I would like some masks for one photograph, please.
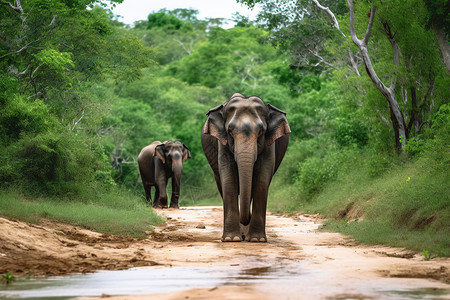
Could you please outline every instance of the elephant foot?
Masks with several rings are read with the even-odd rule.
[[[246,238],[246,241],[251,242],[267,242],[267,238],[264,238],[264,237],[257,239],[259,238],[254,237],[252,238]]]
[[[242,240],[242,238],[239,233],[235,233],[227,234],[224,233],[223,237],[222,238],[222,242],[241,242]]]
[[[167,208],[167,205],[168,204],[164,205],[160,203],[154,203],[153,206],[153,208],[159,208],[164,209],[162,208]]]
[[[249,234],[245,236],[245,241],[250,242],[267,242],[267,238],[265,234]]]
[[[171,203],[170,205],[170,209],[171,208],[179,209],[179,207],[178,203],[174,204]]]

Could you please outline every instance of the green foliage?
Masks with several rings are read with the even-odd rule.
[[[3,280],[6,285],[12,284],[11,283],[16,280],[16,277],[10,272],[5,272],[7,273],[2,274],[2,282]]]
[[[423,254],[425,260],[428,261],[431,259],[431,256],[429,251],[427,250],[422,250],[422,254]]]
[[[157,27],[164,27],[168,29],[177,30],[181,28],[183,24],[177,17],[170,14],[167,10],[163,9],[159,11],[159,12],[151,14],[148,17],[148,22],[147,29],[151,29]]]
[[[43,72],[52,72],[55,77],[61,77],[61,79],[66,79],[65,72],[68,71],[69,67],[74,67],[75,65],[72,59],[72,53],[68,52],[59,52],[58,50],[50,49],[44,49],[34,55],[34,57],[41,68],[47,69]]]
[[[368,130],[365,126],[358,122],[353,120],[346,120],[344,121],[338,121],[336,132],[336,139],[337,143],[341,146],[350,146],[354,145],[360,147],[365,146],[368,142]]]
[[[449,152],[440,152],[439,157],[430,151],[424,152],[419,159],[405,164],[401,157],[395,157],[386,163],[390,167],[383,167],[376,177],[372,175],[374,163],[382,158],[379,152],[377,156],[364,149],[350,149],[340,150],[339,155],[333,154],[333,149],[327,147],[327,156],[336,158],[335,173],[333,178],[325,177],[326,181],[320,181],[320,171],[327,170],[328,164],[315,160],[316,167],[311,169],[316,170],[317,185],[322,189],[308,196],[308,186],[299,185],[294,189],[281,182],[282,189],[287,189],[289,193],[287,202],[269,204],[275,209],[292,211],[299,210],[321,214],[330,219],[325,228],[346,233],[363,242],[373,244],[380,243],[396,246],[405,247],[419,251],[426,249],[439,256],[449,256],[450,204],[448,192],[450,179],[449,173],[443,170],[441,161],[448,162]],[[280,182],[275,181],[272,194],[280,195]],[[279,172],[284,173],[282,165]],[[291,157],[287,156],[288,164]]]
[[[48,107],[41,101],[31,101],[20,96],[14,95],[11,99],[6,98],[2,106],[3,109],[0,112],[0,140],[2,145],[6,146],[19,139],[21,135],[26,132],[32,134],[36,134],[44,132],[54,125],[56,120],[48,117],[49,113]]]
[[[338,172],[338,166],[340,162],[338,153],[334,151],[328,153],[323,157],[315,155],[307,158],[304,162],[299,163],[298,170],[298,176],[296,181],[301,187],[308,197],[315,193],[320,192],[328,182],[336,179]]]

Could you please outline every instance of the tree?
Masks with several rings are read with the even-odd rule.
[[[111,21],[111,15],[101,7],[95,5],[97,1],[85,0],[62,0],[52,1],[32,0],[23,2],[17,0],[12,3],[1,0],[0,11],[2,18],[0,26],[0,158],[4,163],[1,168],[2,185],[14,184],[23,185],[24,189],[34,193],[40,193],[72,195],[80,192],[80,187],[88,182],[96,183],[96,173],[109,173],[108,159],[99,140],[102,131],[101,121],[109,112],[108,91],[98,85],[105,80],[129,82],[139,77],[142,69],[152,63],[149,49],[143,46],[137,38]]]
[[[313,33],[312,44],[302,43],[307,46],[300,52],[310,51],[319,59],[323,68],[342,68],[342,61],[347,61],[356,75],[360,76],[359,68],[362,63],[374,86],[386,99],[391,126],[394,132],[396,148],[401,152],[409,138],[420,132],[423,125],[429,121],[427,117],[437,104],[444,103],[448,97],[442,96],[441,82],[448,82],[448,74],[443,74],[437,49],[438,43],[427,28],[427,21],[430,16],[430,11],[421,0],[399,1],[372,1],[368,4],[358,0],[356,14],[353,1],[348,0],[349,11],[348,18],[339,5],[336,16],[330,8],[316,0],[306,1],[299,0],[287,7],[283,13],[269,15],[268,22],[279,26],[271,28],[277,33],[287,32],[284,42],[290,46],[297,44],[291,41],[304,40],[304,32]],[[325,34],[307,29],[307,23],[311,21],[332,25],[328,27],[337,33],[333,36],[328,29]],[[276,7],[277,0],[249,1],[242,0],[241,2],[251,5],[262,2],[266,7]],[[355,56],[346,39],[349,34],[351,38],[358,50]],[[349,24],[350,33],[346,35],[342,26],[337,21]],[[355,88],[367,95],[366,87],[360,86],[355,80]],[[328,19],[322,19],[313,12],[318,8]],[[302,62],[315,66],[319,66],[310,59]],[[366,30],[362,31],[361,24],[369,20]],[[436,13],[438,19],[442,21],[444,17]],[[390,50],[386,47],[385,41],[389,42]],[[364,31],[362,39],[357,38]],[[382,114],[382,119],[388,119]],[[346,55],[350,59],[343,59]],[[390,82],[389,87],[385,82]],[[402,102],[397,101],[401,98]]]
[[[430,14],[430,20],[429,22],[435,33],[437,40],[439,44],[441,53],[448,72],[450,73],[450,47],[448,39],[450,32],[450,2],[447,0],[425,0],[425,4]]]

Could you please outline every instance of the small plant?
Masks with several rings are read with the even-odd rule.
[[[423,250],[422,253],[424,257],[425,260],[428,261],[431,259],[431,255],[429,251],[427,250]]]
[[[16,280],[16,278],[12,273],[9,272],[2,274],[3,281],[7,284],[6,285],[12,284],[11,283]]]

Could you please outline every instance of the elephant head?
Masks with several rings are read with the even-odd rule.
[[[170,141],[166,141],[156,146],[154,155],[156,155],[171,171],[176,177],[180,178],[182,170],[182,163],[186,161],[187,159],[191,157],[190,151],[187,146],[183,143],[176,141],[174,142]]]
[[[240,208],[240,223],[244,225],[248,225],[250,218],[250,204],[252,196],[252,182],[254,166],[261,152],[268,147],[271,147],[277,139],[289,133],[290,129],[284,112],[270,104],[266,105],[260,98],[256,97],[245,98],[242,94],[237,93],[232,96],[229,101],[208,111],[208,118],[203,128],[203,134],[208,134],[214,137],[233,154],[237,167],[239,180]],[[268,176],[272,176],[279,164],[274,166],[273,173]]]

